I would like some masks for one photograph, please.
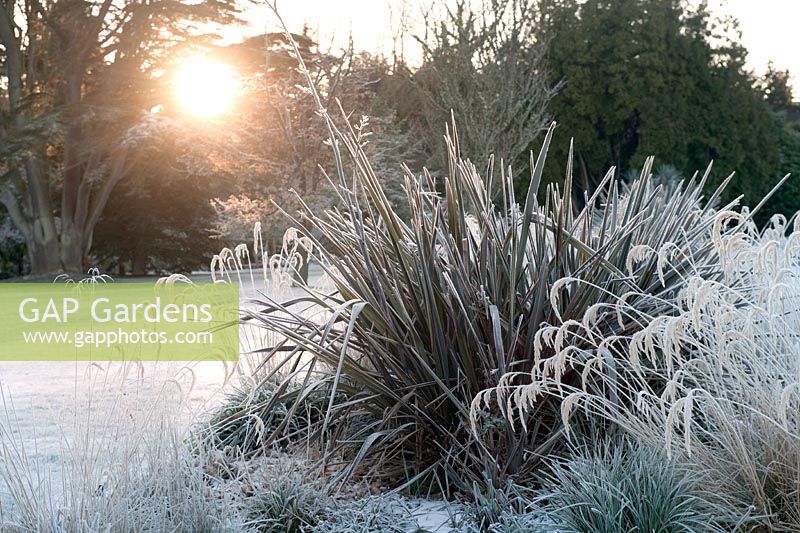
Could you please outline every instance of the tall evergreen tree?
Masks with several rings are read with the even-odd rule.
[[[653,154],[687,173],[704,168],[711,159],[715,162],[712,185],[736,170],[737,177],[729,190],[730,195],[744,194],[746,202],[756,202],[778,179],[779,129],[755,85],[755,81],[744,69],[746,51],[739,43],[735,21],[713,19],[704,3],[693,9],[680,0],[549,0],[540,2],[539,39],[550,42],[549,64],[553,80],[563,80],[564,86],[552,101],[551,110],[560,127],[553,146],[564,155],[571,137],[575,138],[576,168],[585,186],[591,188],[613,164],[621,173],[641,166],[646,156]]]
[[[776,68],[772,61],[770,61],[766,72],[761,81],[760,86],[769,105],[776,111],[788,111],[799,107],[794,101],[794,97],[791,82],[791,73],[787,70],[780,70]]]

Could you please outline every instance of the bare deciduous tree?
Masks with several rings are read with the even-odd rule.
[[[445,128],[455,116],[462,155],[483,166],[492,152],[520,172],[527,164],[527,157],[535,139],[544,131],[551,119],[547,111],[547,104],[559,87],[550,84],[545,74],[547,43],[536,41],[533,30],[538,12],[535,0],[458,0],[452,4],[434,4],[443,11],[427,13],[425,33],[416,37],[423,49],[423,65],[411,78],[418,90],[423,103],[418,108],[416,122],[422,125],[434,168],[444,168],[447,157],[443,139]]]
[[[247,59],[239,66],[242,72],[250,72],[246,93],[247,109],[235,118],[225,131],[230,138],[224,140],[210,139],[203,155],[220,167],[209,171],[227,173],[240,190],[238,194],[214,203],[218,216],[215,232],[232,241],[245,239],[252,229],[252,222],[260,216],[267,245],[273,250],[280,245],[282,237],[290,222],[279,210],[295,215],[304,203],[321,212],[337,203],[338,195],[324,174],[334,168],[330,146],[326,144],[326,131],[313,98],[305,86],[305,75],[297,69],[297,61],[283,34],[270,34],[249,40],[222,54],[228,62],[235,63],[231,53]],[[359,131],[381,179],[397,205],[402,203],[403,163],[411,157],[417,145],[396,125],[393,111],[383,97],[382,89],[391,77],[390,65],[382,58],[353,52],[352,47],[340,53],[320,50],[308,36],[292,35],[325,105],[343,129],[347,127],[339,112],[339,104],[350,115]]]

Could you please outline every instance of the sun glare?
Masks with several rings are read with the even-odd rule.
[[[175,95],[181,107],[188,113],[202,117],[214,117],[223,114],[231,108],[240,89],[240,80],[235,69],[227,65],[200,56],[187,59],[181,66],[177,74],[175,82]]]

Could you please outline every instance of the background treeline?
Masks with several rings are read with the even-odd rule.
[[[452,114],[456,117],[461,154],[482,166],[493,164],[495,173],[512,172],[522,190],[530,152],[551,120],[558,121],[550,161],[564,161],[573,137],[577,184],[590,192],[612,165],[623,180],[638,171],[649,154],[657,155],[656,171],[667,181],[689,175],[715,161],[709,187],[715,187],[734,170],[736,175],[723,202],[743,194],[745,203],[755,205],[785,173],[800,175],[800,106],[793,100],[789,73],[770,67],[762,79],[745,70],[746,53],[733,20],[717,20],[703,3],[693,8],[678,0],[488,0],[477,2],[460,1],[435,8],[414,36],[423,47],[422,63],[412,67],[398,54],[388,58],[352,50],[322,51],[307,32],[296,36],[300,51],[332,115],[339,116],[338,105],[349,115],[389,192],[402,199],[402,163],[419,173],[426,166],[434,176],[448,173],[443,136]],[[324,129],[287,40],[280,34],[266,34],[231,46],[211,48],[213,57],[236,66],[246,81],[234,111],[215,120],[189,118],[179,112],[177,104],[159,96],[170,92],[170,76],[157,74],[154,63],[167,71],[170,64],[163,52],[139,63],[156,73],[126,77],[136,98],[114,99],[115,113],[129,122],[139,113],[141,126],[128,151],[124,176],[114,186],[89,241],[85,262],[118,274],[200,269],[221,245],[250,240],[254,221],[261,220],[269,246],[277,247],[288,223],[276,205],[293,214],[299,206],[299,199],[319,210],[335,206],[325,171],[333,164]],[[6,104],[0,141],[6,191],[25,192],[8,186],[23,153],[38,145],[50,168],[64,167],[65,125],[41,129],[34,140],[23,144]],[[0,206],[0,271],[16,274],[39,270],[26,252],[31,241]],[[800,208],[800,185],[791,179],[763,210],[791,215]],[[88,69],[85,84],[98,102],[120,93],[120,84],[102,83],[98,69]],[[62,205],[65,180],[58,171],[50,179],[54,206]],[[58,78],[64,58],[49,56],[40,68]],[[545,178],[551,181],[563,181],[564,169],[552,163]],[[183,18],[177,3],[165,3],[166,17]],[[134,33],[145,51],[156,34]],[[98,109],[73,107],[79,112],[96,118]],[[91,143],[115,142],[112,137],[95,136]],[[62,31],[80,31],[80,26],[62,25]],[[182,42],[187,50],[201,43]]]

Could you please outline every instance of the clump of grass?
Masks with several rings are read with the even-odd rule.
[[[688,279],[671,314],[643,315],[641,331],[613,338],[603,335],[588,312],[581,321],[565,322],[544,329],[539,350],[551,350],[546,359],[538,354],[529,385],[496,389],[479,397],[475,405],[497,394],[510,418],[547,397],[560,401],[562,419],[568,429],[576,411],[621,428],[640,441],[672,451],[681,450],[709,476],[709,484],[743,508],[752,507],[751,519],[772,531],[795,530],[800,522],[800,345],[796,342],[800,324],[800,289],[797,254],[800,238],[798,218],[787,237],[787,221],[779,216],[761,233],[748,222],[747,214],[724,211],[717,215],[711,240],[718,252],[724,277],[707,277],[700,272]],[[660,258],[661,269],[670,269],[668,246],[646,252]],[[618,316],[634,312],[624,299],[612,307]],[[570,384],[563,378],[569,373],[581,375],[580,383]],[[584,345],[580,351],[570,347],[575,337]]]
[[[267,442],[274,447],[285,448],[302,442],[309,437],[309,430],[323,420],[327,397],[323,389],[303,388],[300,384],[269,379],[257,383],[245,382],[229,390],[222,404],[214,409],[209,420],[207,441],[214,449],[223,449],[229,446],[238,454],[249,456],[263,452]]]
[[[270,533],[274,532],[345,533],[368,533],[378,531],[388,533],[404,533],[418,531],[417,522],[409,505],[397,496],[369,496],[357,499],[335,500],[326,496],[319,483],[315,483],[296,475],[280,475],[271,478],[250,497],[244,503],[248,517],[247,526],[256,531]]]
[[[476,522],[466,521],[462,523],[454,530],[458,533],[518,533],[531,531],[542,532],[546,531],[540,514],[534,512],[518,513],[510,510],[506,510],[498,515],[492,522],[485,523],[480,521]]]
[[[248,519],[247,526],[260,533],[292,533],[312,530],[320,521],[325,514],[326,502],[318,488],[305,483],[298,477],[283,476],[272,481],[270,485],[249,498],[246,503]]]
[[[131,381],[130,376],[138,368],[125,366],[118,373],[123,382],[122,387],[108,380],[112,369],[91,365],[86,373],[92,375],[88,395],[76,397],[74,408],[63,406],[59,447],[52,451],[60,461],[53,472],[36,456],[40,444],[21,431],[12,404],[6,403],[5,420],[0,422],[0,476],[7,487],[12,505],[5,509],[3,529],[10,531],[73,532],[111,531],[242,531],[237,493],[224,490],[216,477],[207,471],[208,456],[200,455],[188,445],[179,414],[185,406],[177,382],[163,384],[154,390],[142,383],[142,375]]]
[[[530,489],[524,489],[510,483],[502,489],[497,489],[490,485],[483,491],[476,487],[472,494],[473,500],[462,515],[457,528],[458,533],[514,533],[524,531],[541,531],[543,524],[541,514],[533,503],[534,495]]]
[[[313,529],[313,533],[369,533],[373,532],[392,533],[412,533],[420,531],[413,513],[406,503],[399,498],[387,496],[370,496],[359,500],[332,503],[329,507],[324,518]]]
[[[627,531],[683,532],[688,531],[727,532],[736,530],[741,523],[741,512],[719,504],[715,495],[703,488],[704,480],[696,473],[668,458],[664,451],[625,441],[621,443],[604,443],[579,449],[570,459],[554,462],[545,480],[545,492],[539,497],[542,522],[539,530],[569,533],[613,533]]]

